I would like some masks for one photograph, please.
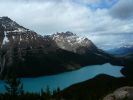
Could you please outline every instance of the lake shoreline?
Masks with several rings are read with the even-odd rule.
[[[88,66],[81,68],[80,69],[68,72],[61,73],[56,75],[45,76],[34,78],[21,78],[21,82],[22,82],[24,86],[24,90],[28,91],[29,92],[40,92],[41,89],[44,89],[44,91],[46,87],[49,86],[49,88],[53,90],[53,89],[57,89],[59,86],[61,90],[70,86],[73,84],[74,84],[85,81],[89,79],[93,79],[96,76],[100,74],[105,74],[110,75],[115,77],[119,77],[123,76],[120,72],[120,70],[123,68],[120,66],[114,66],[108,63],[106,64],[100,65],[96,65]]]

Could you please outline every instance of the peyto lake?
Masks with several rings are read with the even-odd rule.
[[[22,78],[21,80],[24,86],[24,90],[30,92],[40,92],[41,89],[46,89],[47,85],[48,87],[49,85],[50,89],[56,89],[57,87],[61,87],[59,88],[63,89],[73,84],[84,81],[90,79],[94,78],[97,75],[101,74],[105,74],[110,75],[116,77],[120,77],[124,76],[120,73],[121,68],[124,68],[120,66],[114,66],[110,64],[104,64],[102,65],[97,65],[87,66],[77,70],[69,72],[67,72],[55,75],[45,76],[34,78]],[[4,82],[2,81],[0,81],[0,92],[4,92],[5,91],[4,86]]]

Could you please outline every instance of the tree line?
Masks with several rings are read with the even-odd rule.
[[[41,89],[40,92],[41,93],[33,93],[25,92],[23,88],[23,83],[22,85],[21,80],[16,77],[12,77],[11,79],[11,77],[5,80],[5,88],[6,92],[5,93],[1,93],[0,96],[0,100],[61,100],[61,98],[58,94],[60,93],[60,88],[54,89],[56,90],[51,91],[49,87],[47,86],[46,90]]]

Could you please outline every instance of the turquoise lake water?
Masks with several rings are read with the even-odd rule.
[[[109,64],[102,64],[104,65],[99,65],[87,66],[77,70],[69,72],[67,72],[55,75],[45,76],[34,78],[22,78],[21,80],[24,86],[24,90],[30,92],[40,92],[42,88],[43,89],[47,89],[46,88],[48,85],[50,89],[57,89],[55,88],[60,87],[60,89],[63,89],[73,84],[84,81],[90,79],[94,78],[97,75],[101,74],[105,74],[110,75],[116,77],[120,77],[124,76],[120,73],[120,70],[124,67],[118,66],[113,66]],[[4,82],[2,81],[0,81],[0,92],[4,92],[5,91],[4,86]]]

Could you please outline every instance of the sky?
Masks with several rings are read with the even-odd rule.
[[[97,45],[102,43],[105,45],[111,44],[113,40],[114,41],[118,42],[123,44],[128,42],[129,44],[133,45],[133,41],[128,41],[129,39],[128,38],[131,38],[133,34],[133,0],[0,0],[0,16],[7,16],[9,17],[21,25],[25,27],[35,31],[39,34],[45,35],[46,34],[52,34],[57,32],[61,32],[70,31],[82,36],[87,37],[94,41]],[[127,38],[125,39],[125,34]]]

